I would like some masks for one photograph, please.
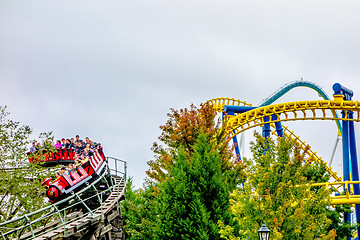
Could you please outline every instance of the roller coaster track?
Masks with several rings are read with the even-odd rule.
[[[360,184],[360,181],[343,181],[339,182],[335,182],[329,183],[331,182],[323,183],[315,183],[310,186],[314,186],[312,187],[320,186],[324,186],[329,189],[332,188],[337,188],[344,187],[345,189],[344,194],[332,196],[331,199],[331,204],[333,205],[354,204],[360,204],[360,195],[356,195],[350,190],[352,189],[354,184]]]
[[[235,136],[249,129],[269,123],[273,126],[275,122],[280,122],[304,120],[334,120],[336,121],[343,120],[360,122],[360,102],[356,101],[345,101],[341,95],[335,95],[333,100],[302,101],[276,104],[272,105],[259,107],[249,111],[232,116],[228,116],[225,128],[230,135]],[[335,189],[339,192],[340,187],[346,187],[346,192],[336,196],[331,197],[331,205],[344,204],[360,204],[360,195],[356,195],[351,191],[352,185],[360,183],[355,181],[347,181],[343,182],[341,178],[337,176],[337,172],[333,172],[331,167],[326,166],[326,170],[335,182],[329,183],[318,183],[313,186],[325,186],[329,188]],[[305,160],[310,162],[314,161],[319,163],[324,160],[320,157],[318,157],[316,152],[313,152],[309,146],[291,131],[286,127],[283,126],[285,135],[295,140],[306,154],[308,156]],[[228,98],[214,98],[205,103],[210,104],[218,111],[223,111],[225,105],[248,106],[253,106],[243,101]],[[336,111],[352,112],[355,113],[353,118],[349,118],[347,113],[342,117],[337,117]],[[264,117],[269,117],[267,122]],[[277,118],[271,118],[274,114]]]
[[[343,120],[360,122],[360,102],[356,101],[346,101],[338,99],[333,100],[302,101],[296,102],[283,103],[257,108],[232,117],[227,122],[227,131],[236,135],[242,132],[257,126],[261,126],[266,123],[270,123],[301,120]],[[346,115],[342,117],[333,116],[332,110],[349,111],[356,113],[354,118],[350,118]],[[265,122],[264,117],[270,117],[269,121]],[[274,120],[270,118],[274,115],[278,117]],[[284,117],[280,120],[280,115]]]
[[[319,86],[311,82],[303,81],[295,81],[290,83],[286,84],[267,98],[261,103],[258,106],[260,107],[269,105],[273,103],[282,96],[291,90],[298,87],[305,87],[310,88],[314,90],[325,100],[330,100],[330,99],[324,90]],[[338,128],[339,130],[338,134],[341,135],[342,131],[342,128],[340,123],[339,120],[335,120]],[[337,115],[337,112],[333,112],[334,115]]]
[[[223,111],[225,105],[243,106],[252,106],[251,104],[247,103],[247,102],[232,98],[216,98],[209,100],[204,104],[211,104],[214,109],[219,112]]]
[[[304,81],[295,81],[284,85],[278,90],[271,95],[258,105],[260,106],[260,107],[269,105],[273,103],[282,96],[291,90],[297,87],[307,87],[312,89],[319,93],[319,94],[322,98],[326,100],[330,100],[330,99],[324,90],[319,86],[313,83]]]
[[[312,151],[311,147],[304,141],[299,138],[299,136],[296,136],[293,131],[290,131],[287,126],[283,126],[284,130],[284,135],[289,138],[292,139],[298,143],[300,147],[304,152],[307,156],[306,161],[310,163],[314,162],[319,163],[323,162],[322,158],[318,156],[316,152]],[[332,171],[332,167],[327,167],[329,166],[325,165],[326,170],[330,176],[331,177],[333,178],[333,181],[337,182],[341,182],[343,178],[339,177],[338,177],[337,172]]]
[[[62,239],[66,238],[71,239],[87,239],[91,237],[106,237],[112,239],[124,239],[124,235],[122,229],[122,217],[119,202],[124,198],[126,182],[126,162],[115,158],[107,157],[108,164],[106,170],[93,182],[78,192],[74,193],[70,196],[56,203],[34,212],[25,215],[13,220],[5,222],[0,224],[0,238],[5,239]]]

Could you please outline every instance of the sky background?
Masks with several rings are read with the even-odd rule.
[[[0,0],[0,105],[7,105],[11,118],[32,127],[34,139],[42,132],[53,131],[56,139],[73,137],[78,133],[83,140],[87,136],[103,145],[106,155],[126,160],[128,164],[128,174],[134,178],[135,187],[141,187],[147,168],[146,162],[154,158],[150,148],[160,134],[159,126],[166,122],[170,108],[180,109],[199,104],[216,97],[232,97],[257,105],[284,84],[301,79],[320,85],[331,97],[333,84],[338,82],[353,90],[355,101],[360,97],[360,1],[307,0],[299,1],[210,1],[187,1],[133,0],[129,1],[67,0],[58,1],[40,0],[23,1],[15,0]],[[337,132],[335,122],[309,122],[287,123],[324,158],[329,158],[333,149]],[[297,88],[276,102],[320,99],[317,93],[307,88]],[[341,167],[341,159],[334,161],[335,167]],[[245,134],[245,139],[251,139],[250,132]]]

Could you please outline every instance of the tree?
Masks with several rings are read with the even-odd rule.
[[[154,194],[154,188],[151,184],[146,186],[145,185],[143,189],[133,190],[132,179],[130,178],[127,183],[125,195],[126,196],[125,200],[121,202],[122,208],[122,213],[125,219],[124,231],[126,235],[126,239],[155,239],[154,233],[157,226],[158,217],[157,216],[158,210],[156,209],[158,205],[157,202],[156,194]]]
[[[125,228],[130,239],[166,239],[179,237],[186,238],[196,237],[200,238],[219,239],[217,221],[222,220],[231,225],[232,219],[228,206],[230,192],[244,180],[243,165],[235,160],[230,147],[227,143],[229,139],[219,122],[214,121],[216,114],[211,105],[202,105],[199,109],[192,104],[190,109],[172,110],[165,125],[161,126],[162,133],[159,139],[162,144],[154,143],[152,149],[155,155],[155,159],[149,162],[148,178],[143,190],[138,190],[130,194],[131,198],[126,197],[128,202],[125,217]],[[136,209],[136,214],[129,209]]]
[[[154,142],[152,149],[155,155],[155,159],[148,162],[149,170],[146,172],[150,180],[160,182],[169,174],[168,170],[172,166],[174,153],[178,151],[180,147],[184,148],[190,155],[193,151],[192,147],[200,133],[204,133],[208,134],[208,137],[219,144],[219,150],[221,154],[226,155],[225,159],[228,159],[222,163],[222,167],[228,169],[235,169],[236,173],[235,174],[239,173],[241,169],[241,165],[234,165],[228,161],[232,158],[232,154],[231,150],[227,144],[229,136],[225,132],[221,125],[221,121],[215,121],[216,112],[211,105],[202,105],[198,108],[192,104],[189,109],[185,108],[179,110],[171,109],[171,113],[168,114],[169,120],[159,128],[163,131],[158,139],[164,145]]]
[[[29,145],[29,137],[32,131],[29,126],[22,125],[18,122],[8,119],[9,114],[6,110],[6,106],[4,107],[0,106],[0,191],[0,222],[2,222],[18,217],[23,214],[31,212],[44,206],[43,195],[44,190],[41,186],[42,177],[45,174],[41,174],[41,168],[36,164],[30,164],[26,154],[28,143]]]
[[[223,159],[216,142],[210,140],[207,134],[200,134],[192,146],[192,155],[185,150],[185,147],[181,148],[174,158],[173,164],[169,170],[172,173],[162,183],[160,187],[160,197],[159,226],[157,234],[157,239],[220,239],[219,228],[217,224],[220,220],[232,225],[232,216],[229,210],[229,201],[230,191],[236,187],[230,183],[230,172],[222,171],[222,162],[230,159]]]
[[[253,154],[253,161],[246,161],[247,165],[245,171],[247,174],[247,179],[243,187],[233,192],[231,196],[231,208],[240,229],[235,231],[233,227],[220,222],[222,236],[227,239],[242,239],[246,238],[253,239],[257,238],[257,231],[264,222],[271,230],[272,239],[334,239],[336,234],[335,229],[328,229],[332,221],[327,217],[330,201],[330,195],[328,190],[324,188],[311,189],[308,178],[313,169],[320,168],[316,163],[310,164],[304,162],[304,158],[295,142],[285,138],[278,138],[277,142],[272,141],[270,138],[266,139],[262,138],[259,134],[255,134],[256,142],[252,144],[251,150]]]
[[[0,106],[0,169],[21,166],[24,162],[26,154],[27,146],[29,143],[29,136],[32,132],[29,126],[21,126],[19,122],[17,122],[7,119],[9,112],[6,111],[6,106],[4,107]]]

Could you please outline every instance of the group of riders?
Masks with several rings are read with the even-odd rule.
[[[85,140],[80,139],[79,135],[76,135],[75,140],[74,138],[68,139],[62,138],[61,140],[57,140],[55,145],[52,146],[56,149],[69,149],[73,150],[74,156],[74,163],[68,163],[67,167],[63,167],[55,173],[56,175],[56,180],[64,174],[71,175],[68,173],[78,166],[84,164],[89,161],[90,158],[97,149],[101,147],[101,144],[93,141],[86,137]],[[29,153],[35,153],[41,148],[41,144],[34,141],[30,149]],[[52,141],[50,139],[44,143],[44,147],[48,150],[48,146],[52,145]]]

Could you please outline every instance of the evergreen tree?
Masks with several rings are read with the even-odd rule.
[[[160,187],[160,208],[159,217],[160,221],[158,235],[158,239],[220,239],[217,223],[220,220],[227,223],[231,222],[231,214],[229,210],[229,200],[230,190],[234,187],[228,184],[229,174],[222,172],[221,164],[223,160],[218,148],[205,134],[200,134],[192,147],[193,151],[191,156],[183,147],[174,158],[174,164],[170,167],[171,177],[166,178]]]
[[[199,109],[192,105],[190,109],[172,110],[165,125],[161,126],[162,133],[159,139],[162,144],[154,143],[152,150],[155,155],[155,159],[149,162],[148,179],[143,190],[129,190],[131,198],[127,197],[127,206],[124,205],[125,211],[125,225],[127,236],[131,239],[191,239],[196,238],[203,239],[219,239],[217,221],[221,220],[228,224],[232,225],[232,218],[228,208],[229,194],[240,183],[244,180],[243,164],[236,161],[228,144],[228,136],[218,122],[214,121],[216,114],[212,106],[202,105]],[[135,213],[129,209],[134,209]]]
[[[126,239],[155,239],[154,233],[156,232],[158,218],[157,216],[158,212],[156,208],[158,205],[156,195],[153,191],[154,191],[154,187],[149,185],[145,185],[143,189],[133,190],[132,179],[129,179],[127,183],[125,195],[126,195],[126,199],[121,202],[122,208],[122,213],[124,217],[125,223],[124,228],[126,236]]]
[[[306,175],[319,167],[316,163],[310,164],[304,162],[303,156],[296,144],[292,141],[285,138],[279,138],[277,143],[269,139],[262,138],[259,134],[255,134],[256,140],[256,144],[252,145],[251,150],[253,154],[253,161],[247,161],[247,167],[245,171],[247,174],[247,181],[244,183],[244,187],[233,192],[231,198],[231,208],[236,220],[239,224],[239,231],[230,226],[220,222],[222,236],[227,239],[258,239],[257,231],[262,224],[266,224],[271,231],[272,239],[334,239],[336,234],[335,229],[328,229],[332,221],[327,217],[330,201],[329,192],[326,188],[311,189],[308,178]]]

